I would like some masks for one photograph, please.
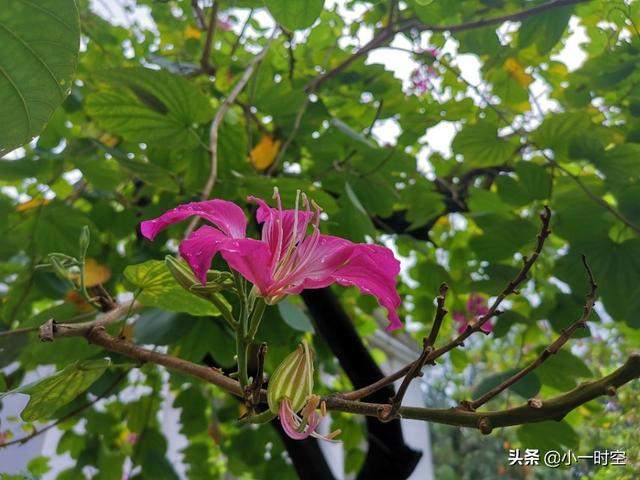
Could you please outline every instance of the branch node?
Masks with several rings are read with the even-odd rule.
[[[606,388],[606,394],[611,397],[616,396],[617,392],[617,390],[615,386],[611,385]]]
[[[490,421],[487,417],[482,417],[478,422],[478,428],[482,434],[487,435],[491,434],[493,428]]]
[[[39,337],[42,342],[53,342],[55,337],[56,325],[55,319],[51,318],[39,327]]]
[[[543,403],[541,399],[537,398],[530,398],[527,402],[529,407],[533,409],[541,409],[543,405]]]

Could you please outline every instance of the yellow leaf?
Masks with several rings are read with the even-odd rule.
[[[114,148],[118,145],[119,141],[119,138],[109,133],[103,133],[99,138],[100,143],[104,144],[110,148]]]
[[[134,331],[134,327],[132,324],[128,324],[123,327],[121,332],[121,336],[124,340],[131,341],[133,338]]]
[[[65,301],[72,304],[76,307],[79,312],[88,312],[93,310],[93,308],[77,291],[73,290],[69,290],[65,296]]]
[[[24,212],[49,204],[52,200],[45,199],[33,199],[22,203],[16,206],[16,212]]]
[[[106,266],[100,264],[94,259],[90,258],[85,261],[85,286],[90,287],[106,283],[111,277],[111,273],[110,269]]]
[[[258,170],[263,171],[270,167],[273,163],[278,153],[281,142],[280,140],[276,140],[269,135],[264,135],[251,151],[250,158],[252,165]]]
[[[186,27],[185,34],[184,34],[186,38],[191,39],[200,39],[201,37],[201,31],[194,27],[190,25]]]
[[[504,64],[504,68],[509,75],[520,85],[523,87],[528,87],[533,81],[533,77],[525,72],[525,71],[521,64],[514,58],[508,58]]]

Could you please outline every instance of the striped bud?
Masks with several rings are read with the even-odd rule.
[[[269,381],[267,392],[267,398],[270,410],[277,415],[279,411],[280,404],[283,398],[288,398],[293,412],[296,412],[302,409],[306,403],[307,399],[312,393],[314,382],[313,377],[314,373],[313,358],[313,354],[307,343],[303,340],[298,346],[296,350],[287,356],[284,360],[276,369]]]
[[[202,285],[195,277],[188,265],[182,260],[169,255],[165,257],[165,264],[172,274],[174,278],[184,289],[201,297],[208,299],[210,295],[219,292],[224,289],[232,289],[233,285],[233,277],[231,273],[212,270],[207,272],[207,281],[206,285]]]

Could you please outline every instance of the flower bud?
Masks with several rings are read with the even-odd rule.
[[[219,292],[224,289],[230,289],[233,285],[233,276],[228,272],[223,272],[211,270],[207,274],[207,281],[206,285],[202,285],[195,277],[188,265],[182,260],[169,255],[165,257],[165,264],[175,279],[184,289],[201,297],[208,299],[210,295]]]
[[[86,225],[82,227],[81,232],[79,238],[79,243],[81,258],[83,260],[86,256],[87,252],[90,242],[90,228]]]
[[[308,398],[312,393],[314,382],[313,377],[314,373],[313,358],[313,354],[307,343],[303,340],[298,346],[296,350],[287,356],[277,368],[269,381],[267,392],[267,398],[270,410],[277,414],[279,411],[280,404],[283,398],[288,398],[292,411],[297,412],[303,408]]]

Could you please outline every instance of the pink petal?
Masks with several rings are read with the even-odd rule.
[[[217,229],[210,226],[203,226],[191,234],[190,237],[182,241],[179,248],[181,256],[185,259],[193,271],[196,277],[204,284],[206,283],[206,274],[216,253],[220,251],[225,242],[230,241],[229,237]]]
[[[481,330],[487,333],[491,333],[493,329],[493,325],[491,321],[488,321],[481,326]]]
[[[302,440],[307,438],[314,432],[318,425],[320,420],[319,415],[315,412],[312,413],[309,418],[308,424],[303,432],[299,432],[297,429],[299,424],[294,417],[294,413],[291,408],[286,399],[283,399],[280,404],[279,415],[280,421],[284,431],[290,437],[295,440]]]
[[[266,295],[270,285],[273,283],[271,275],[273,259],[268,244],[263,241],[247,238],[242,239],[229,239],[223,244],[222,255],[230,267],[238,272],[245,278],[252,283],[260,290],[261,294]]]
[[[376,245],[356,244],[342,238],[318,234],[317,239],[312,236],[306,238],[296,252],[300,266],[280,283],[287,285],[285,292],[294,294],[308,288],[322,288],[334,283],[346,286],[356,286],[363,292],[375,296],[381,305],[387,309],[390,323],[387,329],[393,330],[403,326],[396,312],[401,302],[396,287],[396,279],[401,265],[388,248]]]
[[[173,224],[184,220],[189,217],[196,215],[210,222],[227,236],[234,238],[243,238],[245,235],[247,220],[241,208],[232,202],[218,199],[213,200],[184,204],[166,212],[161,216],[151,220],[141,222],[141,231],[143,235],[150,240],[154,239],[158,233]]]

